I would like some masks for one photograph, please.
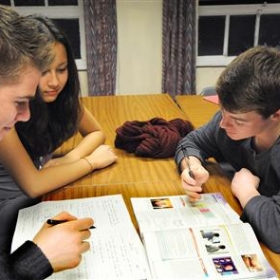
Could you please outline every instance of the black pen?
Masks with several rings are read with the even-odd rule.
[[[53,225],[57,225],[62,223],[69,222],[69,220],[60,220],[52,219],[48,219],[47,222],[47,224],[55,226]],[[97,228],[94,226],[92,226],[88,229],[93,229]]]
[[[183,153],[186,164],[189,170],[189,176],[194,179],[195,179],[193,172],[190,167],[189,161],[189,157],[186,153],[186,149],[181,145],[181,149]]]

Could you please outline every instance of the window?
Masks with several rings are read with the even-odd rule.
[[[198,47],[197,51],[198,55],[197,62],[197,66],[225,66],[238,55],[249,48],[257,45],[280,46],[280,4],[274,3],[245,4],[246,1],[221,1],[201,0],[199,5],[198,34]],[[233,5],[233,2],[238,3],[245,2],[241,5]],[[262,1],[254,1],[257,2],[264,2]]]
[[[85,38],[84,22],[83,5],[83,1],[75,0],[24,0],[26,1],[18,0],[0,0],[0,4],[9,5],[13,7],[18,13],[25,15],[36,13],[42,14],[54,20],[58,26],[62,28],[67,35],[71,43],[74,53],[78,69],[82,70],[86,69],[86,61]]]

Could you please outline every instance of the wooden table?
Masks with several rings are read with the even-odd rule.
[[[176,96],[175,99],[178,105],[191,121],[195,127],[196,128],[197,128],[203,125],[212,118],[213,115],[219,110],[219,106],[218,105],[203,99],[203,96],[199,95],[179,95],[181,96]]]
[[[138,228],[131,204],[130,197],[143,197],[185,194],[181,187],[181,183],[180,176],[177,171],[173,158],[167,159],[158,159],[140,158],[121,150],[115,149],[119,159],[116,164],[87,176],[59,190],[53,192],[45,196],[45,200],[67,199],[118,194],[122,194],[125,201],[135,227]],[[120,126],[126,121],[136,120],[143,121],[156,117],[161,117],[167,120],[177,118],[188,119],[197,127],[207,122],[220,107],[207,101],[203,100],[201,96],[178,96],[176,99],[181,108],[181,110],[176,104],[168,95],[164,94],[158,95],[109,96],[91,97],[82,98],[84,103],[96,117],[102,126],[107,136],[107,143],[114,147],[115,132],[116,128]],[[204,187],[204,192],[221,192],[234,210],[241,215],[241,207],[233,195],[230,189],[230,182],[215,162],[209,162],[207,167],[211,175],[209,180]],[[261,244],[262,249],[267,259],[280,276],[280,255],[273,253],[265,246]],[[60,152],[64,152],[77,144],[80,138],[76,136],[60,149]]]
[[[114,142],[116,135],[116,129],[124,124],[124,122],[136,120],[141,121],[146,121],[156,117],[160,117],[168,121],[175,118],[187,119],[186,115],[178,107],[168,94],[154,94],[152,95],[136,95],[108,96],[86,97],[82,99],[84,104],[94,115],[100,123],[106,134],[106,143],[114,147]],[[78,181],[78,184],[92,185],[118,183],[123,183],[165,180],[178,180],[178,176],[175,163],[173,158],[163,159],[141,158],[120,149],[115,150],[118,157],[117,163],[109,167],[102,170],[95,171],[93,175],[87,176]],[[63,146],[59,152],[65,153],[70,148],[76,145],[80,140],[80,136],[76,136]]]

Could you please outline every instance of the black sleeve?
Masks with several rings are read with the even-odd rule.
[[[45,279],[53,273],[53,270],[48,260],[37,245],[30,241],[26,241],[25,243],[9,256],[7,262],[3,259],[0,267],[0,279],[11,280],[9,279],[17,280],[21,280],[25,279],[32,280],[38,280]]]

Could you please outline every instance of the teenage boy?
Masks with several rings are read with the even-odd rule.
[[[182,185],[191,200],[196,200],[200,198],[200,193],[203,189],[202,184],[206,182],[209,175],[203,164],[208,158],[213,157],[218,161],[228,162],[234,168],[236,172],[231,183],[231,189],[243,208],[241,219],[251,224],[258,238],[274,252],[280,253],[280,124],[280,51],[275,48],[258,46],[250,49],[238,56],[233,62],[229,64],[218,79],[216,88],[219,98],[221,109],[208,124],[188,134],[179,144],[175,156],[176,163],[181,171]],[[194,178],[190,177],[188,167],[183,159],[183,153],[180,146],[186,149],[186,153],[189,157],[189,163]]]

